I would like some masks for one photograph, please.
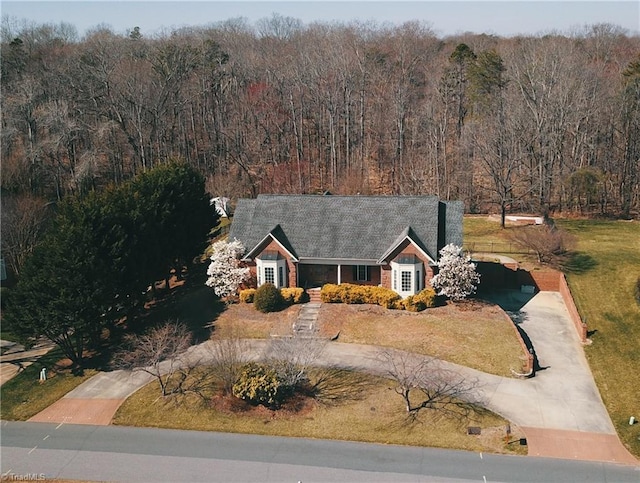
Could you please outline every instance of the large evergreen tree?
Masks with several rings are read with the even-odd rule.
[[[26,337],[43,336],[58,344],[76,367],[81,367],[83,354],[87,344],[98,339],[103,328],[135,308],[145,288],[156,280],[167,277],[171,268],[180,269],[204,248],[207,234],[217,219],[204,188],[204,179],[192,168],[179,163],[172,163],[147,172],[128,184],[99,193],[93,192],[82,198],[71,198],[61,203],[58,214],[44,240],[27,260],[19,281],[9,301],[5,321],[14,331]]]
[[[87,342],[97,337],[106,320],[104,315],[112,301],[112,282],[107,261],[101,255],[94,231],[96,220],[95,203],[74,199],[62,203],[52,227],[45,237],[43,243],[37,246],[24,265],[18,284],[12,292],[4,320],[11,330],[25,337],[43,336],[58,344],[76,368],[81,366],[83,354]]]

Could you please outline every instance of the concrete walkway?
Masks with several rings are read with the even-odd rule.
[[[469,381],[477,383],[477,396],[484,406],[521,427],[527,436],[529,455],[614,462],[637,465],[638,461],[621,444],[594,382],[581,346],[561,297],[555,292],[542,292],[527,301],[517,294],[503,294],[503,305],[520,308],[517,314],[518,325],[532,341],[539,367],[534,378],[516,379],[499,377],[443,361],[433,362]],[[33,421],[96,424],[108,424],[120,404],[131,394],[151,380],[150,376],[139,372],[114,371],[97,375],[79,386],[53,405],[31,419]],[[379,347],[331,342],[326,345],[317,365],[343,367],[383,375],[385,371],[381,363]],[[267,353],[270,345],[268,340],[247,340],[247,346],[253,360],[262,359]],[[206,362],[213,340],[190,348],[189,357]],[[391,351],[394,355],[416,359],[432,359],[424,356]]]

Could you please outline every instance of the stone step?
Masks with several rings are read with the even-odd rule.
[[[319,313],[322,304],[318,302],[312,302],[302,305],[302,306],[297,319],[293,326],[293,332],[295,337],[314,337],[317,332],[316,325]]]
[[[317,316],[309,315],[300,315],[297,320],[302,321],[314,322],[317,320]]]

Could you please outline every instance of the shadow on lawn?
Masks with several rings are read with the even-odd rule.
[[[118,350],[126,334],[142,334],[154,327],[169,321],[176,321],[184,324],[192,334],[194,344],[200,343],[209,339],[212,331],[212,324],[225,309],[225,304],[214,294],[213,290],[205,285],[206,275],[206,266],[202,264],[195,266],[179,281],[172,277],[171,289],[167,291],[163,286],[156,290],[155,298],[146,303],[144,308],[139,309],[125,320],[109,328],[108,335],[103,337],[98,341],[93,341],[84,361],[83,367],[101,370],[110,370],[113,353]]]
[[[320,403],[331,406],[351,401],[357,401],[363,399],[367,394],[370,388],[376,386],[376,379],[369,377],[363,377],[360,373],[346,369],[328,368],[314,370],[314,378],[315,382],[311,389],[314,398]]]
[[[575,274],[581,274],[589,271],[595,268],[598,264],[596,260],[589,255],[585,253],[581,252],[572,252],[568,257],[562,265],[563,269],[567,272]]]
[[[216,296],[211,288],[205,285],[206,275],[206,266],[202,264],[192,268],[178,286],[171,288],[169,292],[164,291],[162,295],[151,302],[141,313],[134,317],[128,329],[136,333],[142,333],[155,326],[171,320],[178,321],[186,325],[188,329],[193,335],[194,343],[206,341],[210,338],[212,324],[225,309],[225,304]]]

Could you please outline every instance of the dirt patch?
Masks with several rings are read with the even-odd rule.
[[[517,426],[513,425],[509,425],[509,433],[507,433],[507,426],[502,426],[482,428],[481,434],[476,436],[481,442],[483,446],[496,453],[506,453],[504,452],[526,455],[528,451],[526,446],[520,444],[520,440],[525,437],[524,432]]]
[[[245,416],[253,418],[274,420],[274,419],[304,416],[314,411],[318,404],[313,397],[303,394],[296,393],[285,401],[278,409],[271,409],[261,405],[252,405],[243,400],[231,395],[225,395],[219,394],[214,396],[209,402],[210,407],[222,413],[229,414],[241,414]]]

